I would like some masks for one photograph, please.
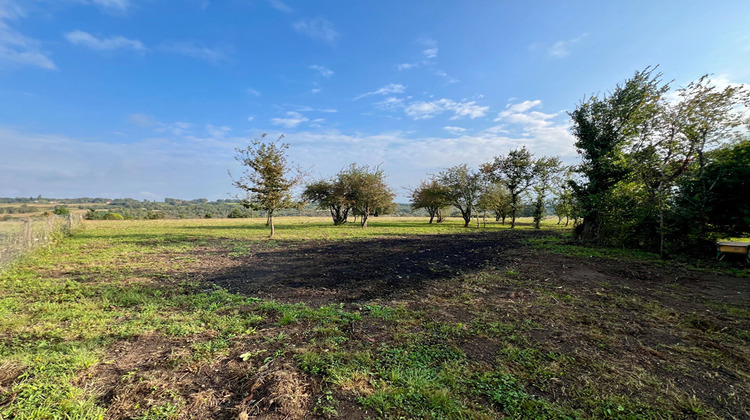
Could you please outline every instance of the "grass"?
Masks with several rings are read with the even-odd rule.
[[[524,266],[482,270],[446,280],[444,290],[408,298],[317,306],[233,294],[205,283],[187,269],[208,262],[212,254],[195,252],[207,248],[238,260],[251,256],[254,243],[274,249],[305,241],[354,241],[368,238],[474,232],[455,220],[432,226],[420,218],[376,218],[366,230],[351,224],[335,228],[326,219],[278,218],[276,239],[268,240],[263,220],[91,221],[55,247],[35,250],[0,273],[0,419],[186,418],[189,413],[215,417],[223,407],[250,414],[262,407],[292,416],[291,406],[322,417],[447,418],[670,418],[721,416],[704,400],[672,387],[662,378],[625,364],[606,350],[620,338],[607,332],[624,326],[615,308],[633,308],[648,322],[666,322],[670,327],[722,341],[727,348],[669,345],[653,350],[666,353],[674,371],[685,371],[694,360],[750,380],[742,362],[747,356],[747,308],[720,302],[706,304],[737,322],[724,332],[711,316],[690,312],[673,315],[656,303],[634,300],[626,290],[610,292],[611,300],[597,299],[526,280]],[[538,337],[546,331],[554,331],[554,323],[569,326],[569,341],[581,340],[581,347],[561,347]],[[546,238],[529,240],[542,250],[571,252],[587,258],[591,252]],[[272,378],[286,378],[299,385],[297,393],[282,392]],[[620,260],[634,255],[606,249],[597,256]],[[486,229],[500,231],[509,227],[492,222]],[[514,290],[511,304],[503,304],[508,289]],[[546,221],[545,229],[558,230],[553,221]],[[282,394],[295,396],[295,401],[280,400]],[[557,320],[553,314],[568,314],[568,320]],[[244,400],[254,396],[254,407]],[[564,312],[576,306],[584,311]],[[262,405],[276,398],[276,405]]]

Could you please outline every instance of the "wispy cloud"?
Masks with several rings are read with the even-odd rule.
[[[231,128],[227,126],[223,126],[217,127],[211,124],[207,124],[206,130],[211,138],[222,139],[226,137],[231,130]]]
[[[486,106],[480,106],[474,101],[467,101],[457,102],[453,100],[445,98],[428,102],[424,101],[416,102],[409,105],[404,110],[406,114],[416,120],[432,118],[444,112],[453,112],[454,115],[450,118],[452,120],[466,117],[473,119],[485,116],[490,107]]]
[[[284,3],[280,0],[268,0],[269,4],[274,8],[280,11],[285,13],[289,13],[293,12],[293,9]]]
[[[317,65],[310,65],[309,68],[318,72],[322,77],[330,78],[334,73],[335,72],[323,66]]]
[[[214,48],[208,47],[191,42],[173,42],[161,44],[158,48],[161,52],[173,53],[210,62],[216,64],[229,60],[229,52],[227,48]]]
[[[99,51],[108,51],[120,49],[129,49],[137,51],[144,51],[147,49],[141,41],[131,39],[121,36],[116,36],[105,38],[98,38],[86,32],[77,30],[65,34],[66,39],[71,43],[75,45],[81,45]]]
[[[422,48],[421,53],[422,57],[415,62],[401,63],[397,64],[396,66],[399,71],[412,69],[424,66],[430,66],[435,64],[433,60],[437,58],[439,50],[437,43],[435,40],[427,38],[420,38],[417,42]]]
[[[569,129],[569,124],[555,122],[555,118],[559,116],[561,112],[551,114],[533,110],[543,105],[541,100],[527,100],[519,103],[508,104],[504,110],[498,114],[494,121],[504,123],[502,125],[489,128],[486,132],[495,133],[507,133],[518,132],[522,137],[535,139],[538,143],[557,144],[566,144],[566,153],[573,151],[574,138]]]
[[[0,1],[0,68],[17,67],[36,67],[51,70],[55,70],[57,67],[48,54],[41,49],[41,42],[35,39],[25,36],[16,30],[12,28],[8,22],[16,20],[25,16],[24,10],[14,2],[4,1]]]
[[[572,47],[588,35],[585,33],[573,39],[561,41],[556,42],[556,43],[549,47],[547,51],[550,56],[558,58],[562,58],[568,56],[571,52]]]
[[[254,96],[260,96],[261,94],[258,90],[250,88],[249,88],[245,90],[246,94]]]
[[[466,130],[465,128],[453,126],[444,126],[443,129],[454,134],[460,134],[465,132]]]
[[[302,123],[309,121],[309,119],[298,112],[291,111],[286,113],[286,118],[272,118],[271,121],[272,124],[282,126],[288,128],[292,128],[296,127]]]
[[[131,7],[131,2],[128,0],[90,0],[91,4],[98,6],[106,10],[113,11],[125,11]]]
[[[139,128],[150,129],[158,133],[166,133],[176,136],[180,136],[190,134],[194,125],[190,123],[179,121],[171,123],[166,123],[158,121],[157,119],[149,115],[141,113],[135,113],[127,116],[127,120],[132,124]]]
[[[362,94],[354,98],[354,101],[368,96],[375,95],[380,95],[399,94],[405,92],[406,87],[404,85],[391,83],[376,90]]]
[[[314,19],[299,21],[292,24],[292,27],[298,32],[308,36],[311,38],[329,43],[334,43],[339,35],[330,21],[322,18],[316,18]]]

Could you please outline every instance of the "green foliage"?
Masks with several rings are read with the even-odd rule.
[[[482,165],[483,172],[487,174],[491,181],[497,183],[501,183],[507,188],[510,198],[511,228],[515,227],[516,218],[520,207],[520,197],[527,190],[534,180],[534,163],[532,154],[524,146],[520,149],[511,150],[506,156],[501,156],[495,157],[494,162]]]
[[[652,68],[647,68],[617,87],[611,94],[592,98],[580,104],[571,114],[576,145],[583,160],[578,170],[584,179],[572,183],[575,201],[584,220],[577,230],[578,236],[602,244],[638,247],[658,252],[663,257],[669,249],[678,250],[697,246],[705,252],[709,249],[705,245],[724,229],[709,227],[724,220],[742,220],[748,208],[746,202],[721,203],[729,196],[740,196],[734,190],[718,189],[713,193],[719,179],[741,189],[737,171],[721,169],[723,175],[707,174],[711,146],[725,142],[740,134],[736,129],[744,122],[743,109],[738,105],[750,103],[750,93],[742,87],[730,86],[723,89],[716,88],[706,76],[677,91],[678,100],[668,100],[669,85],[661,82],[661,75]],[[715,203],[726,212],[708,217]],[[727,233],[743,234],[736,222],[735,229],[726,229]],[[730,165],[744,166],[740,159]],[[697,227],[690,227],[687,220],[691,220]]]
[[[70,214],[70,213],[69,209],[65,206],[55,206],[54,211],[53,209],[53,214],[58,215],[66,215]]]
[[[462,164],[448,169],[439,173],[436,178],[439,184],[443,186],[446,190],[447,202],[459,210],[464,220],[464,227],[468,227],[479,198],[482,187],[482,177],[480,173],[470,170],[466,164]]]
[[[341,181],[346,187],[347,192],[346,196],[351,205],[352,210],[361,217],[361,226],[366,228],[368,219],[371,214],[387,213],[393,210],[393,199],[396,195],[393,191],[385,182],[385,175],[383,170],[378,167],[372,168],[366,165],[358,167],[355,163],[346,168],[338,176]]]
[[[297,206],[298,204],[292,200],[291,189],[300,183],[304,175],[299,168],[291,166],[287,161],[286,152],[289,144],[281,143],[283,135],[273,142],[264,142],[265,134],[260,139],[256,139],[245,149],[236,148],[236,160],[245,167],[242,176],[233,180],[233,185],[243,191],[248,197],[241,202],[245,207],[267,211],[268,223],[271,229],[270,237],[274,236],[274,228],[273,215],[276,210]]]
[[[229,214],[227,217],[230,218],[247,218],[251,216],[246,212],[245,212],[238,208],[234,208]]]
[[[103,214],[102,219],[105,220],[123,220],[124,218],[121,214],[108,212],[108,213]]]
[[[348,215],[353,204],[348,196],[348,186],[344,183],[344,179],[340,175],[328,180],[319,180],[308,184],[303,192],[302,197],[304,201],[316,204],[319,208],[329,210],[335,226],[339,226],[347,222]]]
[[[430,217],[429,223],[433,223],[433,220],[437,217],[436,223],[441,223],[443,220],[443,209],[450,206],[449,195],[449,189],[445,186],[441,185],[435,178],[429,181],[422,181],[421,185],[416,189],[412,191],[412,209],[426,209]]]

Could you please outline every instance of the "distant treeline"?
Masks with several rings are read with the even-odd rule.
[[[120,218],[115,216],[106,216],[114,214],[120,215],[125,219],[180,219],[266,217],[265,211],[252,211],[242,206],[238,200],[230,199],[220,199],[212,202],[204,198],[188,200],[173,198],[167,198],[162,202],[124,198],[113,199],[105,198],[69,198],[65,199],[36,197],[38,198],[0,198],[0,203],[23,203],[19,206],[0,206],[0,214],[10,215],[26,213],[54,212],[56,208],[65,207],[70,210],[87,210],[86,218],[91,219]],[[309,205],[304,207],[287,209],[278,212],[278,216],[330,216],[326,210],[320,210],[315,206]],[[411,204],[397,204],[395,212],[391,215],[400,216],[427,216],[425,210],[412,210]],[[42,207],[38,204],[50,204]]]

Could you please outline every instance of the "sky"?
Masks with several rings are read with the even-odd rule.
[[[406,202],[411,188],[441,170],[463,163],[475,167],[524,144],[537,156],[559,156],[568,164],[577,161],[568,113],[588,95],[606,93],[639,70],[656,65],[675,89],[709,73],[717,85],[750,82],[750,1],[726,1],[564,1],[457,1],[125,0],[0,0],[0,197],[99,197],[162,200],[166,197],[224,199],[235,196],[228,171],[240,174],[235,151],[266,132],[271,140],[284,134],[290,160],[310,172],[310,180],[331,176],[351,163],[382,167],[400,202]]]

